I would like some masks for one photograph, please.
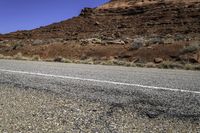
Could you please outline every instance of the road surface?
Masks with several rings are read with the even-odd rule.
[[[76,64],[70,64],[46,62],[21,61],[7,60],[0,60],[0,85],[11,85],[26,89],[33,89],[45,91],[59,95],[63,95],[70,97],[82,98],[93,101],[97,101],[119,107],[128,107],[136,109],[143,115],[147,115],[150,117],[161,115],[169,117],[189,118],[199,120],[200,116],[200,71],[168,70],[145,68],[137,68],[113,66],[90,65]]]

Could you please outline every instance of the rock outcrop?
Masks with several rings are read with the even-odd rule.
[[[131,38],[136,35],[142,35],[159,34],[164,35],[169,34],[173,34],[177,33],[182,34],[200,33],[200,2],[197,0],[134,0],[112,0],[112,1],[100,7],[92,9],[93,8],[87,8],[83,9],[79,16],[71,19],[33,30],[29,31],[20,31],[8,34],[3,37],[11,40],[12,38],[19,39],[24,39],[29,38],[36,39],[51,38],[65,38],[70,40],[88,38],[93,38],[98,36],[121,37],[125,36]]]

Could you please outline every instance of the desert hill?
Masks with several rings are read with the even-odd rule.
[[[7,55],[14,55],[20,52],[24,55],[30,56],[34,55],[38,55],[42,58],[52,58],[58,56],[60,56],[71,59],[85,59],[92,58],[96,60],[107,60],[111,59],[124,60],[131,62],[142,62],[140,63],[154,62],[157,57],[165,61],[177,61],[182,63],[186,62],[195,63],[200,63],[199,55],[200,35],[200,0],[112,0],[97,8],[86,8],[82,10],[79,16],[60,22],[28,31],[19,31],[3,35],[0,35],[0,53]]]
[[[155,34],[168,34],[181,33],[185,34],[192,33],[200,33],[200,27],[199,23],[200,17],[200,3],[198,0],[189,2],[188,0],[179,0],[179,2],[176,0],[145,0],[142,3],[141,0],[113,0],[106,4],[94,9],[87,8],[83,9],[79,17],[72,18],[72,19],[53,24],[45,27],[41,27],[37,29],[29,31],[21,31],[13,33],[6,35],[6,37],[11,38],[21,39],[30,38],[64,38],[73,39],[76,37],[79,39],[98,36],[101,35],[109,36],[122,34],[124,35],[119,36],[133,37],[134,35]]]

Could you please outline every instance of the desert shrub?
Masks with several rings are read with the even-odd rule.
[[[166,61],[162,63],[159,65],[159,68],[170,69],[168,68],[173,68],[172,62]]]
[[[40,61],[41,59],[39,55],[34,55],[32,58],[33,61]]]
[[[82,54],[80,58],[80,60],[85,60],[89,57],[85,54]]]
[[[125,66],[130,67],[132,66],[132,62],[127,62],[126,61]]]
[[[21,52],[17,53],[15,56],[14,54],[14,59],[19,60],[25,59],[24,58]]]
[[[103,65],[114,65],[113,60],[106,60],[108,61],[104,61],[99,64]]]
[[[181,34],[177,34],[176,33],[175,38],[176,41],[185,40],[186,38],[187,37]]]
[[[136,67],[136,64],[132,62],[130,62],[130,67]]]
[[[15,43],[17,44],[13,44],[12,50],[15,50],[21,47],[23,47],[23,44],[19,43]]]
[[[156,66],[157,65],[152,62],[149,62],[144,65],[148,68],[155,68]]]
[[[103,61],[99,63],[102,65],[108,65],[107,62],[108,61]]]
[[[100,61],[99,60],[98,64],[105,65],[113,65],[124,66],[131,67],[129,66],[134,66],[132,62],[123,61],[114,59],[110,59],[112,60]]]
[[[0,54],[0,59],[3,59],[4,57],[4,55]]]
[[[199,64],[195,65],[191,64],[186,64],[185,67],[186,70],[200,70],[200,65]]]
[[[58,62],[64,62],[65,60],[66,59],[61,56],[57,56],[59,57],[55,57],[53,61]]]
[[[94,62],[92,58],[89,58],[85,60],[81,60],[80,63],[85,64],[94,64]]]
[[[135,38],[132,43],[131,46],[130,50],[136,50],[144,46],[144,42],[145,42],[143,38]]]
[[[182,54],[191,53],[198,51],[200,48],[200,43],[194,43],[190,45],[183,48],[181,51]]]
[[[121,66],[126,64],[126,62],[124,61],[116,60],[114,59],[112,60],[114,65],[120,65]]]
[[[101,63],[99,64],[104,65],[115,65],[116,62],[115,59],[111,59],[109,60],[101,61]]]
[[[64,62],[65,63],[72,63],[73,61],[69,59],[65,59]]]
[[[185,67],[181,64],[177,62],[165,61],[157,66],[160,68],[169,69],[174,69],[176,68],[181,69]]]
[[[199,65],[195,65],[193,70],[200,70],[200,65],[198,64]]]
[[[73,63],[77,63],[77,64],[82,62],[79,60],[73,60]]]
[[[193,70],[193,65],[189,64],[185,64],[185,69],[188,70]]]
[[[142,63],[136,63],[136,65],[135,63],[136,67],[144,67],[146,65]]]
[[[164,43],[163,39],[159,36],[154,36],[156,37],[153,37],[148,40],[148,44],[164,44]]]

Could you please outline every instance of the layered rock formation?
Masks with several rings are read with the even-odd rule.
[[[58,23],[28,31],[19,31],[0,36],[1,44],[6,44],[6,46],[0,46],[0,52],[5,54],[12,55],[18,52],[28,55],[33,55],[37,54],[44,58],[52,57],[60,55],[69,58],[76,58],[80,59],[83,55],[88,58],[92,57],[105,58],[114,58],[132,61],[138,60],[142,62],[152,62],[156,58],[161,58],[164,60],[169,60],[178,61],[182,60],[187,61],[191,58],[196,57],[196,55],[200,49],[200,0],[111,0],[111,1],[97,8],[86,8],[82,10],[79,16]],[[189,47],[187,46],[195,47],[195,50],[188,52],[181,52]],[[72,44],[76,46],[71,46]]]
[[[5,35],[5,38],[14,38],[18,39],[33,38],[64,38],[71,39],[78,38],[78,39],[95,37],[98,36],[114,36],[118,38],[123,36],[130,37],[137,35],[162,34],[161,35],[180,33],[181,34],[200,33],[200,3],[198,0],[189,2],[190,1],[176,0],[143,0],[143,2],[140,0],[112,0],[112,1],[102,6],[95,9],[86,8],[81,11],[80,16],[44,27],[29,31],[21,31]]]

